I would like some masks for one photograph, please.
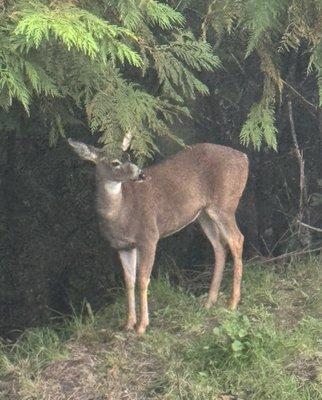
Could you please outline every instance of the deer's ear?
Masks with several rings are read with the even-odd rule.
[[[91,161],[95,163],[97,163],[100,151],[96,148],[92,146],[84,144],[85,143],[79,142],[69,138],[68,141],[69,144],[78,155],[83,159]]]
[[[122,155],[121,159],[123,163],[124,162],[131,162],[131,157],[129,153],[127,152],[123,152]]]

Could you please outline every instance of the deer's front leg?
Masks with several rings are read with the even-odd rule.
[[[137,328],[137,334],[141,335],[141,334],[145,333],[146,329],[149,324],[148,303],[147,296],[148,286],[150,282],[150,277],[155,257],[156,243],[155,243],[142,249],[139,249],[139,275],[140,297],[140,309],[141,313],[140,318],[140,323]]]
[[[136,322],[135,296],[135,283],[136,279],[137,257],[137,249],[135,248],[130,250],[120,250],[119,254],[123,269],[124,273],[124,277],[126,286],[128,303],[128,317],[127,322],[124,329],[129,330],[134,329]]]

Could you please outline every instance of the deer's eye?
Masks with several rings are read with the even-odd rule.
[[[111,160],[111,165],[114,167],[120,166],[121,164],[122,163],[118,160],[113,160],[112,162]]]

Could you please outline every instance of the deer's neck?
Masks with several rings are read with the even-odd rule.
[[[97,202],[98,213],[106,219],[112,219],[117,218],[121,211],[122,207],[122,202],[123,198],[122,193],[122,182],[106,181],[98,185]]]
[[[117,218],[121,211],[122,207],[123,198],[122,189],[122,183],[109,180],[97,173],[97,209],[100,215],[106,219],[112,219]]]
[[[122,193],[122,183],[120,182],[110,181],[106,181],[104,184],[104,189],[106,196],[114,197],[116,196],[120,196]]]

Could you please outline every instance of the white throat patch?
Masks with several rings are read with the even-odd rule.
[[[120,193],[121,192],[122,182],[108,181],[104,184],[104,188],[107,194],[112,195],[116,195]]]

